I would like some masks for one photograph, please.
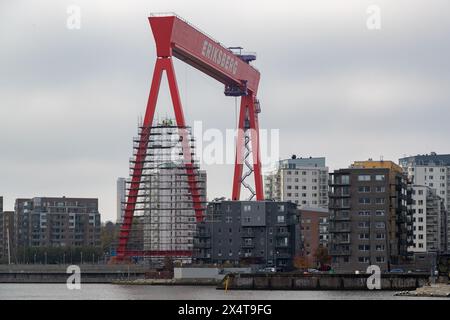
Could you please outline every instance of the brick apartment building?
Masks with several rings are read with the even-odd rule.
[[[14,240],[16,247],[61,247],[100,246],[100,239],[101,225],[100,214],[98,210],[98,199],[90,198],[43,197],[37,197],[30,199],[17,199],[15,203],[14,223],[15,225]]]
[[[370,161],[356,162],[349,168],[336,170],[330,174],[330,238],[329,245],[333,268],[339,271],[345,271],[352,272],[358,270],[365,271],[369,265],[376,264],[384,271],[390,270],[392,266],[400,264],[408,259],[407,247],[412,244],[412,235],[411,228],[412,220],[407,207],[408,196],[406,175],[403,174],[401,167],[390,161]]]
[[[319,247],[327,247],[328,243],[329,213],[328,209],[314,208],[307,208],[298,210],[301,232],[302,256],[306,257],[308,266],[313,267],[317,266],[315,255]]]

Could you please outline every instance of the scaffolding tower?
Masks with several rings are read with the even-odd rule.
[[[199,165],[195,157],[195,141],[191,134],[191,127],[181,127],[176,125],[174,120],[167,119],[156,123],[149,127],[140,126],[138,132],[139,136],[133,139],[133,156],[130,160],[130,177],[127,181],[127,190],[130,191],[134,172],[133,168],[138,160],[137,154],[142,146],[142,136],[148,137],[147,149],[145,158],[139,162],[143,169],[135,203],[135,212],[127,247],[127,251],[131,257],[140,258],[154,262],[160,262],[166,257],[185,263],[191,262],[194,236],[196,229],[196,215],[194,207],[200,206],[203,211],[206,205],[206,172],[199,169]],[[192,197],[189,184],[195,181],[196,189],[201,197]],[[190,156],[187,162],[183,154],[183,148],[186,153],[186,145]],[[189,141],[183,143],[183,137]],[[127,198],[125,204],[131,201]]]

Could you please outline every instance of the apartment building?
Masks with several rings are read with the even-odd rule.
[[[296,205],[290,202],[258,201],[218,201],[208,203],[205,220],[197,225],[197,233],[194,243],[195,249],[194,253],[195,261],[201,263],[213,263],[248,264],[272,267],[283,269],[291,269],[293,265],[293,257],[300,252],[300,233]]]
[[[180,165],[175,163],[167,163],[164,167],[152,172],[151,178],[144,177],[142,183],[142,187],[150,191],[145,199],[143,222],[144,232],[143,247],[145,251],[159,251],[174,252],[174,259],[187,263],[191,262],[191,258],[181,258],[176,256],[175,252],[180,251],[193,251],[194,247],[193,241],[196,228],[196,220],[189,188],[188,177],[184,168],[180,168]],[[197,190],[200,194],[202,203],[206,203],[206,193],[207,175],[205,170],[199,170],[195,173],[197,185]],[[152,260],[162,260],[159,256]]]
[[[333,266],[336,270],[352,272],[356,270],[364,271],[370,265],[375,264],[379,266],[382,271],[390,270],[393,265],[401,264],[408,259],[407,249],[412,237],[408,225],[412,223],[407,206],[408,197],[407,186],[407,179],[399,166],[390,161],[369,161],[355,162],[350,168],[336,170],[330,174],[330,205],[329,248]]]
[[[305,257],[309,266],[313,267],[317,265],[315,255],[319,247],[328,247],[329,227],[329,210],[318,208],[314,209],[308,208],[298,210],[299,219],[300,223],[302,251],[301,255]]]
[[[52,246],[56,247],[73,246],[100,246],[100,230],[101,226],[100,215],[98,208],[98,199],[90,198],[43,197],[37,197],[29,199],[16,199],[15,205],[14,222],[15,227],[14,238],[15,245],[18,247],[37,247]]]
[[[0,261],[7,262],[14,256],[14,211],[4,211],[0,213]]]
[[[319,208],[328,209],[328,168],[326,166],[324,157],[315,158],[311,157],[307,158],[297,158],[294,154],[291,159],[279,160],[276,170],[264,176],[265,184],[265,198],[277,201],[290,201],[296,204],[300,208],[308,207],[309,208]]]
[[[127,182],[127,191],[131,188],[133,179],[139,177],[140,182],[136,199],[133,222],[131,226],[127,250],[134,251],[148,261],[158,263],[169,257],[177,262],[188,263],[192,262],[192,254],[196,223],[196,215],[203,216],[206,206],[207,175],[205,170],[201,170],[198,162],[195,157],[195,140],[191,134],[191,127],[182,128],[185,135],[181,134],[181,129],[174,119],[156,120],[151,127],[138,127],[138,137],[134,137],[134,147],[133,156],[130,160],[130,177]],[[148,140],[147,151],[144,159],[138,159],[138,152],[142,147],[141,141],[144,136]],[[137,161],[142,167],[142,172],[136,177],[134,168]],[[188,152],[191,158],[187,163]]]
[[[126,193],[126,179],[124,178],[118,178],[116,182],[116,222],[120,224],[121,223],[122,223],[125,211]]]
[[[430,154],[426,154],[407,157],[399,159],[399,163],[408,177],[412,184],[416,185],[425,186],[435,190],[437,196],[438,196],[444,200],[444,206],[448,216],[450,209],[449,207],[450,203],[450,154],[438,154],[432,151]],[[447,229],[446,233],[450,234],[450,219],[447,219]],[[450,251],[450,240],[447,236],[447,251]]]
[[[425,253],[436,252],[441,253],[446,251],[447,247],[447,217],[444,200],[436,194],[436,190],[428,186],[412,185],[411,186],[412,201],[410,205],[410,209],[412,213],[413,225],[413,244],[407,249],[411,252],[418,253]]]

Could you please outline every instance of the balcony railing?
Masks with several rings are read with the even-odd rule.
[[[332,250],[331,248],[330,253],[330,255],[335,256],[347,256],[351,255],[351,250]]]
[[[199,248],[205,249],[207,248],[211,248],[211,243],[207,242],[197,242],[199,243],[195,243],[194,246],[194,247]]]

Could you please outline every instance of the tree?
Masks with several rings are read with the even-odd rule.
[[[104,223],[101,228],[101,237],[100,235],[102,249],[105,251],[110,251],[111,248],[115,248],[117,244],[118,240],[119,233],[120,227],[121,226],[117,225],[110,221],[109,221],[105,223]]]
[[[328,253],[328,249],[326,247],[320,246],[315,250],[314,257],[318,265],[320,266],[329,264],[331,261],[331,257]]]
[[[174,268],[174,263],[172,258],[167,256],[164,259],[163,265],[164,265],[163,269],[166,271],[168,271],[173,272]]]
[[[309,266],[309,262],[307,257],[305,256],[295,255],[293,263],[295,268],[300,270],[307,269]]]

